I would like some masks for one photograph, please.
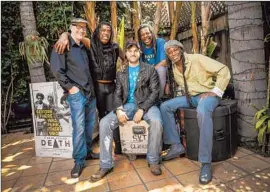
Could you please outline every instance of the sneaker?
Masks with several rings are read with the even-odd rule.
[[[199,181],[200,183],[205,185],[206,184],[210,183],[212,179],[212,168],[211,163],[202,163],[202,167],[201,168]]]
[[[91,176],[91,181],[95,181],[93,182],[100,180],[101,179],[113,170],[113,166],[112,168],[100,168],[99,171]]]
[[[75,164],[72,170],[71,171],[71,177],[74,178],[78,178],[81,174],[84,167],[84,165],[79,164]]]
[[[160,164],[150,164],[150,169],[152,174],[158,176],[156,175],[161,175],[162,173],[161,167]]]
[[[91,151],[92,152],[88,153],[85,159],[87,160],[94,159],[99,159],[99,153],[95,153]]]

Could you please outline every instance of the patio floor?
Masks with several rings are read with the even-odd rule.
[[[198,179],[200,167],[198,162],[190,160],[186,158],[180,158],[162,163],[162,168],[163,174],[160,176],[153,176],[150,172],[145,158],[140,158],[134,161],[130,161],[124,156],[115,156],[115,166],[114,171],[104,178],[104,179],[94,183],[90,181],[91,175],[99,169],[99,160],[89,160],[80,178],[74,179],[70,178],[70,172],[73,166],[73,160],[61,158],[43,158],[35,156],[34,143],[34,138],[33,134],[24,134],[20,132],[2,136],[2,155],[1,159],[2,165],[1,184],[3,192],[12,191],[40,191],[44,192],[61,191],[65,192],[70,191],[81,191],[102,192],[106,191],[131,192],[141,192],[148,191],[155,192],[162,191],[166,192],[179,191],[254,191],[262,192],[263,191],[270,191],[270,158],[266,158],[240,147],[234,157],[225,161],[219,162],[213,164],[213,179],[211,183],[204,186],[199,184]],[[95,150],[99,150],[96,146]]]

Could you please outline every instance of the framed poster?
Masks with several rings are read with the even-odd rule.
[[[31,99],[32,105],[32,110],[33,120],[35,139],[35,146],[36,156],[47,157],[61,157],[72,158],[72,127],[71,116],[68,103],[61,87],[57,82],[45,82],[43,83],[34,83],[30,84]]]

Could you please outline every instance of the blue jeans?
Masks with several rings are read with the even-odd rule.
[[[199,95],[191,97],[193,105],[197,108],[197,113],[198,125],[200,130],[199,151],[198,157],[200,162],[205,163],[211,163],[212,161],[213,129],[213,125],[212,114],[214,110],[218,105],[220,100],[218,97],[208,97],[201,99]],[[189,104],[185,96],[181,96],[168,100],[161,104],[160,109],[162,116],[164,124],[164,130],[163,139],[165,144],[180,144],[180,136],[177,130],[175,121],[174,114],[178,108],[190,108]]]
[[[95,124],[96,116],[96,99],[91,98],[91,99],[86,97],[80,90],[78,93],[73,94],[69,94],[67,100],[70,106],[71,116],[72,120],[73,134],[73,158],[75,162],[75,164],[84,164],[87,153],[91,152],[92,142],[92,132]]]
[[[147,161],[151,164],[158,164],[160,159],[160,155],[162,142],[162,130],[163,132],[162,123],[163,125],[161,115],[159,110],[157,106],[152,106],[148,111],[142,118],[150,125],[150,130],[148,138]],[[112,150],[113,130],[119,126],[119,122],[115,112],[111,112],[101,119],[100,124],[100,168],[113,168]],[[126,103],[123,107],[129,119],[132,120],[136,112],[137,108],[136,104],[132,103]]]
[[[164,94],[164,91],[166,83],[167,69],[167,67],[161,66],[160,67],[159,66],[157,70],[156,68],[156,70],[159,76],[160,84],[160,89],[159,98],[162,98]]]

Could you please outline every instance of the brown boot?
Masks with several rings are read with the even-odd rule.
[[[161,167],[160,164],[150,164],[150,169],[152,174],[158,176],[156,175],[161,175],[162,173]]]
[[[91,176],[91,181],[95,181],[93,182],[100,180],[101,179],[113,170],[113,166],[112,168],[100,168],[99,171]]]

